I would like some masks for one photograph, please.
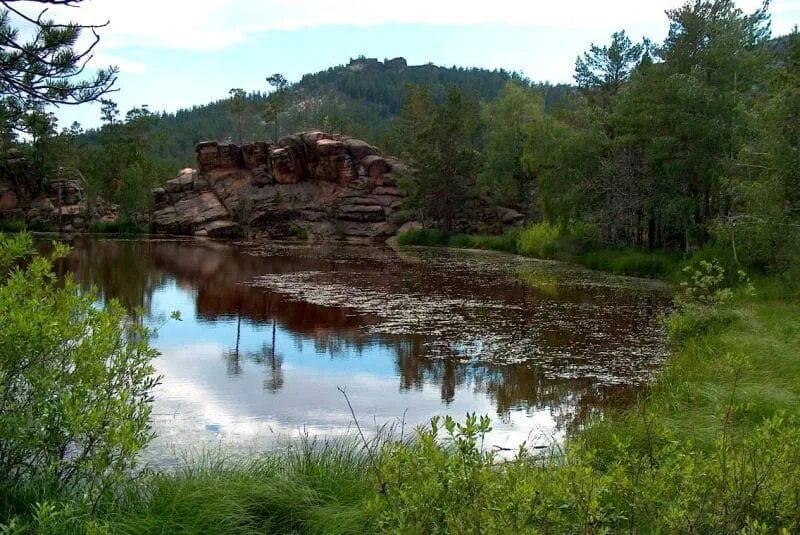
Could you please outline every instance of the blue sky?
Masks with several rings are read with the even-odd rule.
[[[101,32],[102,39],[94,60],[95,65],[117,64],[120,68],[119,91],[112,96],[124,111],[139,104],[149,104],[151,109],[171,111],[225,97],[232,86],[250,90],[266,89],[265,77],[278,71],[294,82],[304,74],[344,63],[360,54],[377,58],[403,56],[412,64],[428,63],[520,70],[535,81],[570,82],[575,58],[592,43],[605,43],[612,32],[624,28],[634,38],[647,36],[657,41],[663,39],[668,28],[664,10],[682,5],[682,0],[577,0],[543,1],[495,0],[491,1],[407,0],[402,1],[356,0],[321,1],[310,0],[85,0],[79,8],[55,14],[86,22],[111,21]],[[773,34],[788,33],[800,20],[800,0],[772,0]],[[57,110],[62,127],[76,120],[88,127],[99,123],[99,105]],[[759,5],[759,0],[739,0],[738,5],[749,12]]]

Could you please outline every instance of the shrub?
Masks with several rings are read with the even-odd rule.
[[[131,220],[120,220],[118,221],[107,222],[99,221],[91,224],[90,228],[90,232],[96,233],[119,234],[142,234],[147,232],[147,229],[143,226]]]
[[[56,225],[48,221],[35,221],[28,223],[21,220],[12,220],[0,219],[0,232],[11,233],[16,233],[25,231],[40,232],[56,232],[58,229]]]
[[[414,230],[402,233],[397,236],[397,243],[400,245],[437,246],[447,246],[451,234],[444,231],[433,229],[421,229],[419,230]]]
[[[152,438],[149,420],[153,388],[158,382],[150,362],[157,353],[148,344],[148,333],[144,327],[127,321],[123,308],[112,300],[105,309],[96,308],[97,296],[93,291],[81,291],[70,277],[60,283],[52,270],[52,259],[66,255],[66,247],[56,246],[52,257],[46,258],[32,254],[32,241],[29,235],[9,236],[0,234],[0,418],[0,493],[5,508],[14,508],[14,493],[30,487],[75,491],[77,496],[93,500],[125,478],[135,464],[137,454]]]
[[[560,250],[560,241],[561,233],[559,227],[546,222],[542,222],[524,228],[519,234],[517,241],[517,248],[521,254],[538,258],[555,258]]]
[[[581,263],[592,269],[607,271],[621,275],[655,278],[666,278],[675,272],[680,261],[680,255],[663,252],[657,252],[640,249],[628,248],[610,248],[591,251],[581,255]]]
[[[26,227],[24,221],[14,220],[0,219],[0,232],[13,233],[25,231]]]
[[[289,235],[300,240],[308,240],[308,235],[306,229],[296,224],[291,224],[289,230]]]
[[[687,279],[681,283],[682,293],[676,298],[677,311],[671,317],[668,323],[669,334],[672,342],[679,342],[685,339],[705,334],[728,324],[735,318],[730,305],[735,291],[727,282],[734,277],[719,263],[703,260],[696,267],[688,266],[684,268],[683,272]],[[753,288],[746,274],[738,269],[735,276],[744,292],[753,294]]]

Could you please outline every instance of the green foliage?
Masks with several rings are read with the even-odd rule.
[[[544,100],[537,91],[514,82],[508,82],[496,100],[485,106],[483,116],[487,131],[483,154],[484,159],[479,179],[481,189],[498,205],[518,208],[530,212],[535,208],[533,196],[534,176],[523,164],[523,150],[535,142],[536,132],[542,129],[547,122]]]
[[[290,236],[304,241],[308,239],[308,234],[306,230],[302,227],[296,224],[291,224],[289,230],[289,234]]]
[[[512,461],[500,463],[479,445],[486,421],[478,423],[469,415],[465,423],[448,429],[443,441],[439,437],[438,421],[434,420],[430,429],[418,430],[418,439],[410,444],[393,444],[385,449],[385,466],[389,479],[387,500],[373,499],[372,507],[380,517],[380,531],[395,533],[452,533],[627,532],[633,531],[730,533],[757,524],[775,529],[796,527],[797,506],[792,497],[800,484],[797,450],[790,445],[800,437],[800,430],[780,415],[766,420],[746,437],[735,436],[721,426],[722,435],[709,452],[697,451],[690,441],[677,440],[654,424],[645,436],[612,436],[601,452],[576,444],[561,454],[534,456],[522,450]],[[650,440],[653,447],[640,450],[639,438]]]
[[[174,168],[153,156],[155,148],[160,142],[161,136],[153,130],[159,119],[145,106],[130,109],[126,114],[124,120],[120,121],[115,103],[106,100],[102,111],[105,124],[95,135],[96,143],[88,147],[81,160],[90,202],[98,196],[120,205],[120,217],[124,220],[140,220],[148,213],[152,201],[151,190],[174,173]]]
[[[126,479],[135,465],[137,452],[152,438],[149,419],[152,390],[158,380],[150,363],[156,352],[147,345],[148,333],[142,326],[128,322],[121,306],[112,300],[104,310],[95,306],[97,296],[92,292],[81,292],[70,278],[60,284],[52,270],[52,259],[66,255],[66,247],[57,246],[52,257],[31,256],[22,267],[11,267],[33,250],[29,235],[7,236],[0,233],[0,309],[4,311],[0,319],[0,473],[0,489],[4,518],[20,507],[27,507],[24,498],[39,488],[67,489],[90,502],[109,492]]]
[[[405,200],[406,207],[419,210],[424,220],[433,221],[447,231],[454,230],[456,217],[463,216],[464,203],[475,196],[474,177],[479,165],[478,150],[479,120],[476,95],[464,96],[457,86],[453,86],[442,103],[438,104],[433,101],[427,88],[412,86],[401,114],[402,128],[406,142],[404,153],[414,171],[401,182],[408,194]]]
[[[100,234],[126,234],[130,235],[143,234],[147,233],[147,228],[131,220],[119,220],[121,221],[107,222],[100,221],[93,223],[90,227],[90,232]]]
[[[651,278],[666,279],[671,278],[676,272],[681,262],[681,255],[669,252],[653,251],[637,248],[607,248],[590,251],[581,255],[580,263],[591,269],[611,272],[615,274]]]
[[[304,75],[300,81],[282,86],[269,84],[276,90],[271,93],[255,92],[244,95],[244,109],[240,126],[229,106],[229,98],[223,98],[211,103],[159,115],[152,129],[162,134],[159,143],[152,147],[151,158],[169,163],[172,173],[179,168],[195,165],[195,144],[204,140],[238,140],[240,127],[243,140],[268,139],[309,128],[323,128],[327,131],[346,134],[375,143],[391,154],[400,150],[403,140],[397,137],[394,127],[407,94],[408,84],[428,86],[435,101],[442,101],[452,86],[456,85],[466,94],[475,92],[482,101],[492,101],[510,79],[527,84],[519,75],[501,70],[471,69],[425,65],[401,69],[351,70],[341,65],[318,73]],[[557,106],[574,89],[567,85],[538,84],[548,109]],[[95,144],[98,131],[89,131],[85,138]],[[279,117],[279,132],[275,132],[275,112]]]
[[[597,90],[606,94],[613,94],[620,90],[623,83],[627,81],[647,50],[647,43],[641,44],[633,44],[624,30],[613,34],[610,46],[600,47],[592,44],[590,50],[576,60],[575,73],[575,79],[580,88]]]
[[[45,104],[77,104],[94,101],[110,90],[115,82],[118,69],[114,67],[98,70],[92,79],[81,76],[99,39],[96,26],[81,25],[74,22],[58,21],[45,14],[48,4],[62,4],[67,3],[42,0],[33,0],[32,4],[38,4],[43,7],[38,16],[19,10],[14,2],[5,2],[0,13],[0,116],[4,133],[10,128],[28,132],[25,121],[30,118],[29,110],[39,110]],[[85,47],[78,45],[84,41],[80,38],[90,32],[96,37]],[[73,7],[78,6],[83,0],[76,0],[68,2]]]
[[[681,292],[675,300],[679,312],[671,317],[668,323],[670,336],[673,342],[679,342],[694,336],[700,335],[729,324],[734,319],[731,304],[734,294],[734,288],[731,284],[739,286],[741,292],[752,293],[754,290],[748,276],[741,269],[732,274],[722,265],[714,261],[700,260],[697,264],[687,266],[682,270],[686,279],[681,284]]]
[[[434,246],[471,249],[479,249],[492,250],[513,253],[517,253],[517,233],[512,231],[502,235],[495,236],[452,233],[433,229],[424,229],[401,233],[397,237],[397,243],[402,246]]]
[[[26,226],[24,221],[14,220],[0,219],[0,232],[11,233],[17,233],[26,230]]]
[[[56,225],[52,223],[44,221],[36,221],[27,223],[23,221],[15,220],[10,220],[0,219],[0,232],[11,233],[16,233],[25,231],[36,232],[56,232],[58,229]]]
[[[525,227],[520,233],[517,240],[517,247],[521,254],[538,258],[553,259],[560,253],[560,245],[562,232],[559,226],[544,222]]]

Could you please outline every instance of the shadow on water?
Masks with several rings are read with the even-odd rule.
[[[652,283],[611,277],[561,265],[506,256],[423,250],[399,254],[389,249],[324,246],[239,248],[221,243],[165,240],[139,241],[78,239],[70,256],[57,266],[61,273],[72,272],[82,287],[95,286],[103,299],[118,299],[128,310],[145,309],[148,324],[162,325],[171,310],[181,310],[183,322],[166,322],[153,342],[162,353],[155,366],[164,377],[155,401],[156,457],[169,457],[171,449],[217,441],[246,449],[268,448],[276,436],[303,431],[327,436],[347,432],[352,422],[337,386],[346,386],[357,412],[376,425],[405,417],[409,425],[424,423],[433,414],[450,413],[461,418],[466,411],[495,414],[494,443],[506,447],[549,440],[576,429],[595,410],[627,403],[638,388],[660,364],[664,355],[663,334],[657,317],[671,303],[668,290]]]

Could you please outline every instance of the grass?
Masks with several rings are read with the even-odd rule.
[[[92,223],[89,228],[91,233],[104,234],[129,234],[127,235],[144,234],[148,232],[147,228],[135,222],[128,220],[121,220],[109,222],[100,221]]]
[[[514,232],[496,236],[453,233],[437,230],[424,229],[406,232],[397,236],[397,243],[402,246],[412,245],[474,249],[493,250],[512,253],[517,253],[516,243],[517,237]]]
[[[304,439],[292,446],[272,454],[245,458],[224,457],[221,453],[207,453],[188,460],[178,470],[149,472],[142,478],[129,481],[95,506],[37,488],[16,490],[16,496],[33,505],[26,511],[15,511],[17,519],[5,521],[0,516],[0,533],[119,533],[123,534],[200,533],[368,533],[373,520],[365,503],[375,495],[375,479],[369,479],[368,457],[355,442],[348,440],[325,442]],[[5,491],[3,503],[5,509],[14,497]],[[17,524],[18,530],[3,530],[3,524]],[[45,504],[45,514],[41,515],[41,504]]]
[[[542,259],[551,259],[579,263],[591,269],[606,271],[620,275],[654,278],[675,278],[682,264],[682,254],[659,251],[651,251],[641,248],[598,247],[591,226],[578,226],[565,230],[547,223],[538,223],[497,236],[452,233],[434,229],[415,230],[398,235],[397,243],[402,246],[419,246],[493,250]]]
[[[607,248],[590,251],[581,255],[577,261],[583,265],[591,269],[610,272],[615,274],[651,278],[667,279],[675,276],[682,264],[682,254],[659,251],[650,251],[638,248]]]
[[[728,409],[733,406],[732,425],[741,431],[750,432],[765,419],[781,413],[793,419],[800,418],[800,304],[796,299],[775,298],[772,280],[757,284],[756,296],[738,295],[734,305],[710,323],[705,332],[696,333],[683,340],[673,338],[673,355],[648,399],[650,408],[672,432],[679,436],[691,437],[700,444],[709,445],[718,437],[721,422]],[[671,321],[672,326],[679,322],[703,323],[703,318],[689,312],[675,315]]]
[[[89,232],[100,234],[142,234],[147,233],[147,228],[134,222],[125,220],[126,221],[102,222],[96,222],[91,224],[89,228]],[[0,232],[10,233],[14,233],[26,231],[35,232],[58,232],[58,227],[52,223],[39,221],[30,223],[18,220],[12,220],[0,219]]]
[[[54,232],[58,230],[57,226],[49,222],[39,221],[29,223],[19,220],[12,220],[0,219],[0,232],[9,233],[15,233],[27,231],[32,232]]]
[[[298,449],[286,450],[277,455],[238,460],[208,456],[189,462],[175,473],[159,473],[148,480],[143,490],[129,496],[126,504],[108,515],[108,526],[113,533],[350,533],[357,532],[369,524],[362,502],[375,491],[364,475],[367,470],[366,457],[350,442],[332,442],[320,446],[306,440]]]

